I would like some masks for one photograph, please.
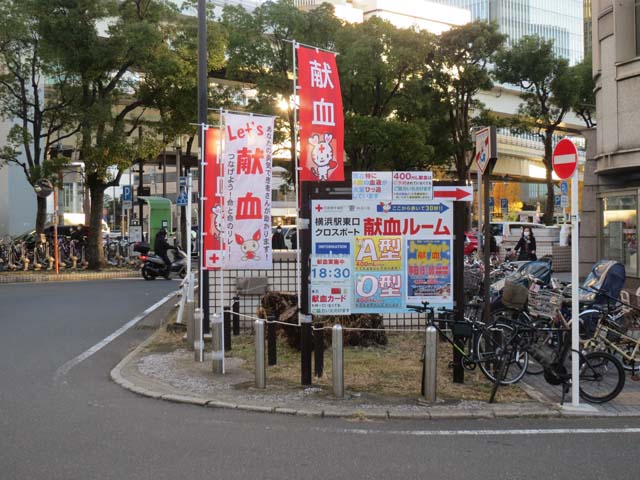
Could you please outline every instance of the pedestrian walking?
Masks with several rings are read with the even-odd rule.
[[[282,250],[286,249],[285,241],[281,225],[278,225],[275,231],[272,236],[272,250]]]
[[[522,235],[515,247],[515,251],[519,253],[517,259],[519,261],[528,261],[537,260],[536,251],[536,241],[531,228],[527,227],[523,227]]]

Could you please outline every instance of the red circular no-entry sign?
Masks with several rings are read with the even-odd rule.
[[[571,177],[577,167],[578,161],[578,154],[577,149],[572,141],[565,138],[560,141],[556,146],[553,153],[552,162],[554,171],[559,178],[564,179]]]

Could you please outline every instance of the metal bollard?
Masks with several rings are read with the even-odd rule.
[[[193,342],[194,350],[194,358],[196,362],[204,362],[204,342],[202,328],[203,312],[201,308],[196,308],[194,315],[194,338]]]
[[[425,341],[424,376],[423,380],[424,386],[424,392],[423,392],[425,400],[429,402],[435,402],[437,395],[437,352],[438,334],[436,329],[432,324],[426,328],[425,337]]]
[[[332,327],[332,375],[333,389],[335,397],[340,398],[344,398],[344,361],[343,338],[343,330],[342,326],[337,324]]]
[[[265,324],[264,320],[255,320],[255,384],[256,388],[262,389],[266,388],[266,378],[265,355]]]
[[[187,301],[184,305],[184,314],[185,322],[187,329],[187,341],[188,349],[192,351],[194,347],[195,333],[195,303],[192,301]]]
[[[223,316],[219,313],[215,313],[210,321],[212,345],[212,369],[213,373],[224,374],[224,350],[223,327]]]

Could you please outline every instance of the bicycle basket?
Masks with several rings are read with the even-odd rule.
[[[464,276],[464,291],[475,292],[479,291],[482,280],[482,274],[479,269],[473,270],[465,269]]]
[[[506,307],[517,309],[523,309],[527,301],[529,294],[528,289],[524,286],[507,279],[505,282],[503,293],[502,302]]]
[[[548,289],[542,289],[536,292],[529,291],[528,303],[529,313],[536,316],[548,317],[554,319],[561,309],[563,302],[563,295]]]

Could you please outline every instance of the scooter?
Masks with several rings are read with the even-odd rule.
[[[172,273],[177,273],[180,278],[186,277],[187,257],[185,252],[176,246],[173,251],[173,255],[174,259],[168,270],[161,256],[154,254],[149,256],[149,249],[148,245],[141,244],[134,247],[134,251],[140,252],[140,258],[143,263],[141,270],[143,278],[148,281],[155,280],[156,277],[161,276],[166,279],[170,279]]]

